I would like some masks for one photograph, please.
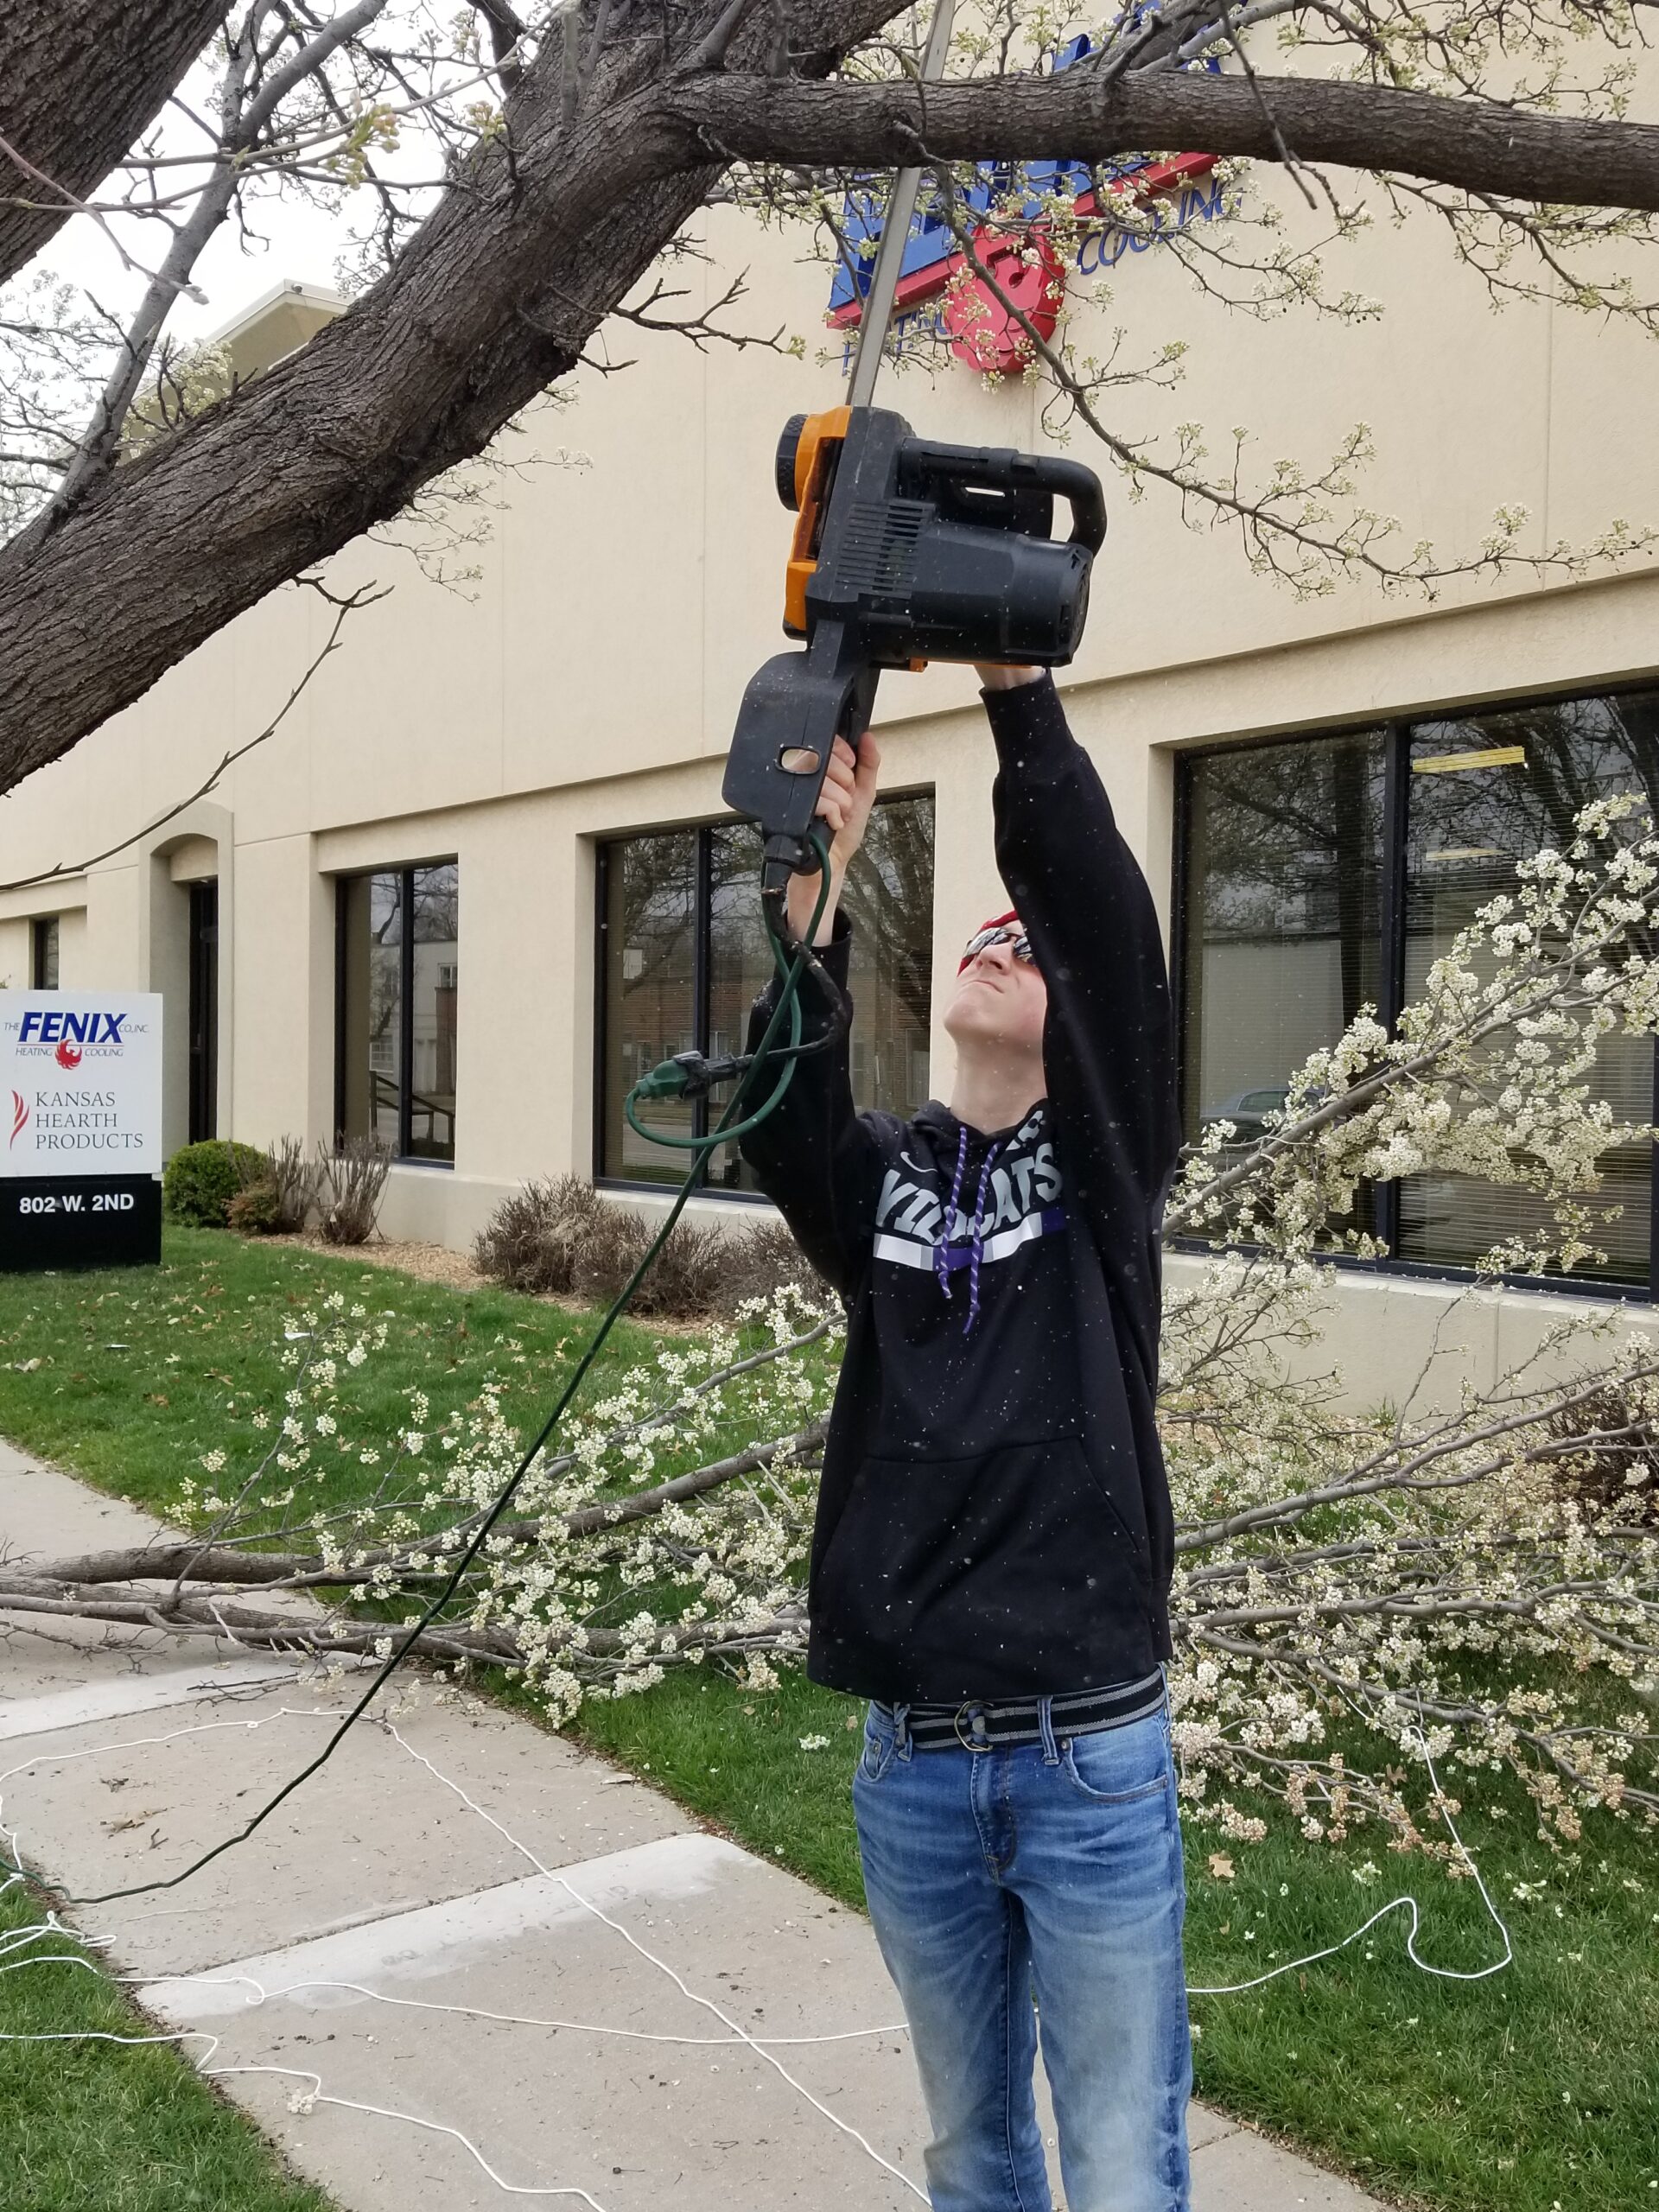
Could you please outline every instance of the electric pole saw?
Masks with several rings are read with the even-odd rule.
[[[1064,665],[1076,654],[1086,616],[1090,563],[1106,533],[1100,480],[1084,464],[1002,449],[947,446],[917,438],[902,416],[869,406],[921,176],[912,168],[897,176],[861,319],[847,405],[790,421],[777,448],[776,481],[781,500],[798,514],[786,575],[784,631],[805,648],[770,658],[750,681],[741,705],[721,792],[728,806],[756,821],[763,836],[762,894],[779,907],[791,875],[818,867],[808,841],[835,738],[857,745],[870,721],[881,669],[919,669],[931,660]],[[948,46],[952,0],[938,0],[921,74],[938,77]],[[1068,502],[1072,528],[1065,543],[1051,538],[1056,496]]]

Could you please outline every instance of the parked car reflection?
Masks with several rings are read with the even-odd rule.
[[[1283,1111],[1287,1096],[1287,1084],[1245,1089],[1200,1115],[1199,1138],[1217,1122],[1226,1121],[1233,1124],[1232,1145],[1254,1144],[1268,1133],[1268,1116]]]

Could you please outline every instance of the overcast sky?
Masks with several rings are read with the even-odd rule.
[[[308,198],[257,188],[249,194],[251,233],[245,236],[234,221],[221,228],[198,261],[194,277],[205,302],[181,296],[168,327],[174,337],[194,341],[211,335],[285,278],[337,290],[340,282],[336,266],[354,225],[369,226],[375,209],[367,193],[349,199],[340,214],[327,213]],[[50,270],[84,289],[110,312],[124,316],[136,308],[146,283],[146,275],[124,269],[115,242],[95,220],[83,216],[67,224],[31,269]],[[143,271],[156,269],[168,248],[169,236],[161,225],[110,218],[110,228]],[[180,88],[181,99],[198,114],[213,112],[217,66],[194,68]],[[201,146],[202,133],[171,107],[161,124],[164,151],[175,156]],[[408,175],[433,174],[433,152],[416,130],[408,130],[405,145],[390,164]],[[118,173],[93,199],[117,197],[124,182]],[[390,165],[385,155],[376,157],[383,171]]]

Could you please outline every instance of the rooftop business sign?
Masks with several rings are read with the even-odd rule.
[[[1136,157],[1103,166],[1103,191],[1084,165],[1061,160],[1014,166],[987,162],[960,195],[969,213],[987,218],[1005,209],[1016,182],[1025,188],[1027,224],[1014,233],[989,221],[972,236],[975,255],[1041,337],[1052,335],[1064,295],[1065,268],[1043,217],[1044,202],[1058,196],[1067,199],[1083,231],[1071,257],[1080,274],[1094,275],[1157,243],[1160,236],[1220,213],[1222,197],[1214,155],[1185,154],[1158,161]],[[892,337],[900,352],[922,325],[946,337],[956,357],[976,370],[1008,372],[1021,364],[1025,333],[989,284],[957,283],[969,263],[940,215],[923,207],[913,219],[895,293]],[[840,228],[853,258],[838,263],[827,313],[830,327],[852,333],[861,321],[880,233],[883,203],[873,194],[855,191],[847,195]],[[1159,204],[1159,219],[1152,229],[1114,227],[1109,200]],[[1078,36],[1056,54],[1055,72],[1071,67],[1093,50],[1088,36]]]
[[[154,994],[0,990],[0,1272],[158,1261],[162,1131],[162,997]]]

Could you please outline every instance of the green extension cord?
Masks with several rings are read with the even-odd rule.
[[[696,1154],[660,1227],[608,1310],[542,1428],[480,1522],[444,1586],[390,1654],[315,1758],[293,1776],[240,1829],[219,1841],[175,1875],[92,1896],[60,1898],[67,1906],[96,1905],[177,1887],[234,1846],[249,1839],[282,1803],[321,1768],[416,1643],[448,1603],[564,1414],[611,1332],[667,1240],[703,1174],[710,1152],[759,1127],[779,1105],[804,1051],[798,995],[802,979],[813,961],[810,947],[828,899],[830,882],[828,853],[822,836],[814,831],[810,842],[820,874],[820,889],[811,920],[791,959],[767,901],[763,909],[781,986],[777,1004],[753,1053],[728,1065],[738,1084],[715,1128],[702,1136],[684,1137],[652,1130],[639,1121],[634,1109],[636,1097],[683,1096],[693,1074],[683,1060],[662,1062],[633,1086],[624,1105],[629,1125],[647,1140]],[[787,1020],[791,1032],[779,1078],[765,1103],[741,1121],[734,1119]]]
[[[699,1169],[716,1145],[739,1139],[763,1123],[778,1107],[791,1081],[797,1062],[810,1047],[802,1047],[798,985],[805,967],[812,963],[810,950],[827,900],[830,881],[828,855],[822,836],[815,831],[808,836],[820,872],[820,890],[813,915],[794,963],[791,963],[768,906],[762,903],[775,963],[783,983],[777,1008],[755,1053],[716,1063],[707,1063],[699,1053],[690,1052],[662,1062],[639,1079],[624,1099],[624,1114],[629,1126],[647,1141],[700,1154],[681,1198],[688,1195]],[[684,1096],[691,1085],[739,1077],[739,1089],[728,1103],[728,1113],[741,1103],[751,1074],[766,1058],[781,1019],[786,1013],[790,1026],[790,1042],[778,1056],[785,1064],[771,1095],[763,1104],[734,1127],[726,1121],[704,1136],[675,1135],[649,1128],[637,1116],[636,1100]]]

